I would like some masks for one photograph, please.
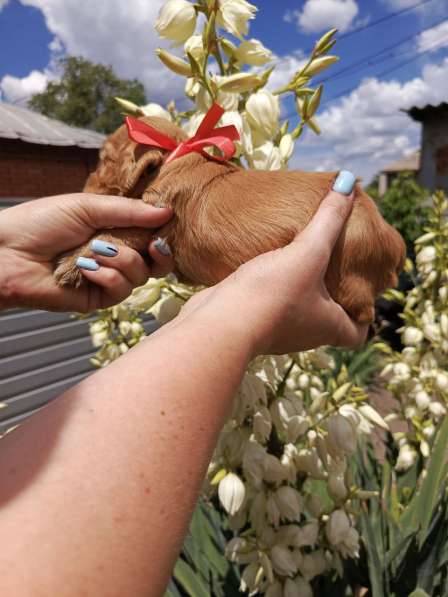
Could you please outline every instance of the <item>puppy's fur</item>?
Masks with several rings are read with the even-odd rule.
[[[175,218],[157,234],[166,238],[173,251],[177,272],[183,280],[208,285],[217,283],[246,261],[259,254],[286,245],[310,220],[332,185],[337,173],[311,173],[296,171],[254,171],[242,169],[231,163],[218,163],[194,152],[164,165],[165,151],[139,145],[128,138],[127,130],[123,125],[107,139],[101,151],[99,167],[89,177],[84,190],[91,193],[132,197],[153,204],[173,206]],[[388,287],[395,286],[405,255],[405,245],[400,235],[384,221],[373,201],[356,185],[354,209],[333,253],[325,281],[331,296],[358,322],[373,322],[375,297]],[[100,232],[96,237],[119,244],[125,244],[143,253],[150,239],[149,232],[139,229],[117,229]],[[78,255],[93,257],[86,244],[71,255],[60,259],[55,275],[60,285],[79,286],[84,278],[74,263]],[[185,140],[185,133],[177,126],[162,119],[154,117],[141,119],[178,141]]]

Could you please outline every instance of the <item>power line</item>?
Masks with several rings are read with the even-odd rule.
[[[435,0],[424,0],[415,4],[397,11],[388,14],[374,21],[373,21],[346,33],[338,37],[340,41],[370,28],[406,13],[414,10],[429,3]]]
[[[384,54],[389,51],[404,44],[425,32],[438,26],[446,22],[448,23],[448,21],[446,17],[427,27],[420,29],[411,35],[407,36],[399,41],[384,48],[372,54],[366,56],[360,60],[352,63],[330,75],[321,79],[316,83],[323,83],[332,80],[343,78],[352,74],[352,72],[357,72],[364,69],[393,57],[394,57],[394,53],[390,53],[381,60],[372,62],[373,59]],[[409,49],[407,51],[403,53],[409,53]],[[395,54],[395,56],[404,54]]]
[[[378,78],[384,77],[400,69],[410,63],[418,59],[422,56],[437,49],[447,42],[448,42],[448,38],[444,38],[429,48],[424,51],[420,52],[416,55],[411,58],[401,62],[393,67],[385,70],[374,76]],[[350,93],[358,88],[358,85],[354,85],[342,91],[341,92],[325,101],[322,105],[325,105],[334,101]],[[284,118],[287,119],[297,115],[297,112],[295,110],[288,113]]]
[[[420,52],[416,55],[398,64],[375,75],[378,78],[384,77],[400,69],[408,64],[413,62],[418,59],[422,56],[428,53],[433,51],[438,48],[437,46],[443,47],[444,43],[448,42],[448,38],[443,38],[445,39],[440,40],[434,45],[424,51]],[[334,101],[356,89],[359,86],[355,85],[339,93],[326,101],[325,103],[333,102]]]

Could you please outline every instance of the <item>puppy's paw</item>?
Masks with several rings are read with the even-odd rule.
[[[81,252],[77,252],[72,255],[67,255],[59,259],[55,270],[53,274],[58,285],[58,286],[62,287],[79,288],[86,281],[76,263],[78,257],[83,256],[92,258],[92,253],[88,250]]]

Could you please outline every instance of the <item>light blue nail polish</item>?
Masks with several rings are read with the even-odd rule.
[[[166,240],[161,238],[157,238],[157,239],[154,243],[155,248],[163,255],[166,256],[171,256],[172,254],[171,250]]]
[[[118,247],[113,244],[113,243],[96,239],[90,243],[90,249],[95,253],[103,256],[110,257],[116,256],[118,253]]]
[[[79,257],[76,262],[77,267],[81,269],[83,269],[91,271],[96,271],[99,269],[99,265],[94,259],[82,257]]]
[[[349,171],[342,170],[339,174],[334,183],[333,188],[334,191],[348,196],[351,194],[355,185],[356,181],[354,174]]]

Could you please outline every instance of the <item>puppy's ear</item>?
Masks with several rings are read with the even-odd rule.
[[[129,196],[142,175],[155,173],[162,164],[166,152],[163,150],[137,144],[129,138],[126,127],[122,126],[114,133],[108,137],[100,153],[100,161],[96,171],[90,175],[84,188],[85,192],[101,194],[114,194],[122,196]],[[153,117],[140,119],[179,142],[187,137],[185,133],[176,125],[160,118]]]

